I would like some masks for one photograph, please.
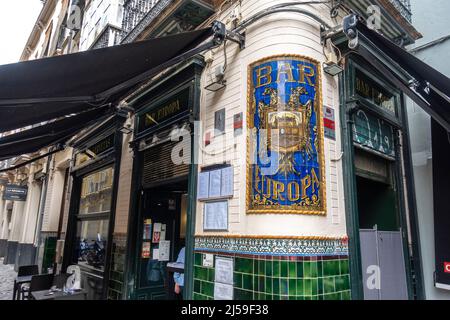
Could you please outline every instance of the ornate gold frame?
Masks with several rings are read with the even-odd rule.
[[[294,214],[317,215],[326,215],[326,190],[325,175],[324,144],[323,106],[322,101],[322,88],[321,65],[319,61],[306,56],[295,54],[282,54],[269,56],[255,61],[248,65],[247,70],[247,146],[246,199],[246,214]],[[320,150],[319,154],[320,180],[320,193],[322,201],[320,210],[312,209],[291,209],[287,206],[268,206],[264,209],[250,209],[251,193],[251,177],[250,154],[250,131],[253,127],[253,120],[251,113],[253,102],[253,87],[251,83],[251,70],[256,65],[271,61],[275,61],[288,58],[303,60],[315,64],[317,69],[316,96],[318,92],[318,100],[314,102],[317,106],[316,111],[319,118],[317,122],[319,127],[317,130]]]

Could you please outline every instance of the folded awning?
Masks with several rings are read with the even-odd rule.
[[[49,122],[43,125],[32,128],[0,138],[0,160],[7,159],[19,155],[35,152],[46,146],[57,144],[65,141],[84,128],[92,124],[102,117],[106,116],[110,111],[108,107],[104,107],[65,117],[59,120]]]
[[[213,27],[139,42],[83,52],[5,65],[0,66],[0,132],[6,131],[54,119],[68,114],[81,112],[97,106],[101,106],[116,102],[137,84],[185,58],[186,53],[192,55],[218,44],[214,39],[202,45],[197,46],[213,34]]]
[[[225,39],[233,40],[233,34],[227,31],[223,23],[216,21],[209,28],[128,44],[83,52],[0,66],[0,133],[30,126],[33,128],[0,138],[0,160],[36,151],[42,148],[66,141],[82,129],[94,122],[118,112],[119,102],[143,82],[171,66],[186,60],[197,54],[222,44]]]
[[[391,41],[376,31],[368,28],[356,15],[351,15],[344,18],[343,26],[343,30],[349,40],[348,43],[350,49],[360,55],[376,69],[378,70],[420,106],[443,127],[450,133],[450,79]]]

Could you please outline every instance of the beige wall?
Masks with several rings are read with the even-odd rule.
[[[68,148],[63,151],[54,154],[50,166],[48,183],[42,227],[42,232],[57,232],[59,223],[61,207],[62,206],[64,187],[65,171],[69,166],[73,150],[72,148]]]
[[[133,154],[132,150],[129,146],[129,142],[132,140],[133,136],[131,133],[123,136],[123,140],[122,149],[118,187],[117,195],[116,210],[114,233],[127,233],[128,222],[131,191],[132,168],[133,162]],[[131,126],[131,130],[134,122],[134,118],[130,118],[126,120]]]
[[[320,40],[319,23],[305,16],[295,13],[278,13],[266,17],[246,28],[246,48],[241,51],[235,43],[227,42],[228,65],[225,77],[228,83],[225,89],[216,93],[202,90],[201,103],[201,118],[204,130],[214,130],[214,112],[222,108],[226,108],[226,135],[212,140],[211,144],[205,148],[205,152],[213,154],[224,148],[233,159],[225,159],[234,165],[234,196],[229,202],[229,235],[264,235],[341,237],[346,235],[342,169],[340,158],[339,97],[337,79],[322,74],[322,103],[335,109],[337,141],[325,139],[324,143],[325,153],[325,173],[327,206],[325,216],[278,214],[258,214],[247,215],[245,199],[246,191],[246,133],[233,140],[233,115],[242,111],[244,116],[244,127],[247,120],[247,66],[256,60],[278,54],[290,54],[303,55],[324,63],[325,58]],[[241,10],[243,20],[266,8],[277,3],[267,0],[242,1]],[[217,66],[224,63],[223,47],[213,51],[214,61],[207,66],[203,74],[202,88],[209,84]],[[316,5],[304,7],[310,10],[332,25],[336,24],[329,20],[329,7]],[[196,235],[208,235],[210,232],[203,232],[203,205],[197,202]],[[223,157],[208,155],[203,157],[203,166],[223,162]],[[225,22],[230,10],[221,15],[220,19]],[[235,6],[239,8],[238,2]]]

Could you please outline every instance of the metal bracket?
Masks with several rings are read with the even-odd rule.
[[[343,31],[347,37],[349,41],[348,42],[348,48],[353,49],[357,48],[358,44],[358,32],[356,28],[358,22],[358,18],[354,13],[343,18]]]
[[[222,44],[224,41],[226,39],[236,43],[239,44],[240,49],[244,49],[245,47],[245,33],[241,34],[227,30],[225,24],[217,20],[213,22],[212,28],[214,33],[214,37],[213,41],[218,45]]]

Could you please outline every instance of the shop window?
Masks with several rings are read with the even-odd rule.
[[[114,172],[112,167],[108,167],[87,175],[83,177],[81,183],[80,204],[77,216],[77,227],[76,238],[73,262],[81,266],[103,272],[105,263],[106,247],[108,243],[108,233],[112,195],[112,184]]]

